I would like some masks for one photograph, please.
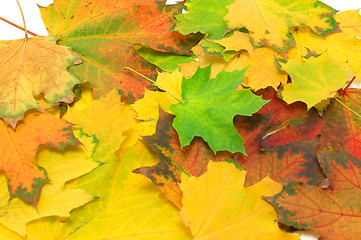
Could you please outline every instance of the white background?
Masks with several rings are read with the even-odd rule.
[[[48,35],[45,27],[42,21],[39,10],[37,4],[41,6],[46,6],[54,1],[51,0],[19,0],[26,20],[27,29],[39,35]],[[23,27],[23,23],[22,19],[16,0],[0,0],[0,16],[14,23]],[[24,32],[0,20],[0,40],[8,40],[22,38],[24,37]],[[361,9],[361,1],[357,0],[323,0],[323,2],[338,10],[342,11],[356,9]],[[301,238],[303,240],[312,240],[317,239],[317,235],[307,234],[303,231]],[[168,0],[167,4],[168,3],[174,3],[174,0]]]

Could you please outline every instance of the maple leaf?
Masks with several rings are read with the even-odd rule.
[[[238,114],[243,115],[251,115],[267,102],[255,95],[248,89],[237,91],[233,90],[244,80],[244,74],[245,70],[236,70],[232,72],[221,71],[215,79],[209,79],[211,68],[207,67],[205,68],[198,68],[197,72],[189,79],[183,79],[182,84],[182,96],[183,102],[170,106],[171,111],[176,114],[173,125],[179,136],[182,148],[190,143],[194,136],[200,136],[206,141],[214,152],[225,150],[232,152],[241,152],[245,153],[242,143],[242,139],[238,134],[233,125],[233,117]]]
[[[320,130],[321,137],[320,142],[320,146],[324,146],[332,148],[337,152],[340,147],[358,159],[361,159],[361,140],[360,117],[357,113],[361,112],[360,104],[361,100],[361,89],[348,88],[343,90],[337,100],[332,102],[324,116],[324,121]]]
[[[176,22],[174,29],[178,31],[183,34],[187,34],[191,33],[200,32],[206,34],[208,38],[213,38],[218,39],[222,37],[226,29],[226,25],[223,18],[229,10],[225,7],[233,2],[230,0],[223,1],[211,0],[190,0],[185,3],[185,7],[186,13],[181,14],[175,16]]]
[[[297,228],[308,229],[312,229],[319,233],[321,238],[326,240],[330,239],[358,239],[361,232],[359,227],[361,219],[360,220],[361,207],[359,203],[360,193],[360,180],[361,166],[360,161],[348,153],[343,149],[339,149],[338,152],[332,151],[322,151],[318,154],[320,162],[324,170],[330,181],[330,186],[326,189],[318,187],[311,188],[302,184],[293,182],[288,183],[280,193],[268,199],[279,212],[278,221]]]
[[[251,117],[237,116],[235,119],[234,124],[238,132],[242,137],[244,141],[244,145],[248,156],[239,153],[237,159],[241,167],[247,170],[245,182],[245,186],[250,186],[260,181],[267,176],[276,181],[283,182],[287,180],[295,180],[314,185],[318,184],[325,179],[324,175],[317,161],[316,154],[316,148],[318,144],[318,138],[302,141],[295,141],[285,145],[279,146],[270,150],[266,150],[262,149],[262,141],[266,133],[266,131],[272,118],[272,114],[263,115],[255,114]]]
[[[3,122],[0,123],[1,139],[2,143],[0,148],[2,155],[0,162],[0,169],[4,171],[8,180],[8,186],[11,198],[18,197],[35,206],[38,198],[41,186],[49,180],[44,169],[38,167],[35,160],[36,150],[42,144],[59,149],[63,149],[65,145],[74,144],[76,140],[73,135],[70,128],[70,124],[47,113],[42,114],[38,113],[29,113],[25,118],[23,123],[19,125],[15,131]]]
[[[130,129],[137,114],[130,107],[121,102],[120,96],[114,89],[107,94],[94,101],[84,100],[90,104],[89,105],[76,102],[73,107],[69,108],[67,113],[64,117],[66,120],[82,128],[82,131],[88,135],[95,135],[98,143],[94,158],[99,155],[100,156],[99,161],[101,162],[107,159],[104,156],[114,155],[117,150],[126,137],[125,132]],[[85,96],[92,99],[92,95]]]
[[[70,217],[66,219],[60,218],[45,218],[40,221],[33,222],[27,226],[27,232],[29,236],[33,236],[39,239],[48,239],[49,237],[53,239],[94,239],[125,238],[142,239],[146,238],[151,239],[192,239],[188,229],[182,223],[177,214],[177,208],[167,201],[160,193],[159,189],[143,176],[130,172],[136,167],[146,165],[151,165],[156,163],[156,157],[151,150],[147,148],[146,144],[138,140],[136,144],[128,148],[120,155],[120,159],[113,157],[109,158],[107,163],[97,168],[90,173],[72,183],[72,188],[80,188],[99,198],[78,209],[73,210]],[[108,218],[110,221],[103,221]]]
[[[226,35],[221,39],[217,40],[213,40],[213,42],[217,43],[225,47],[225,50],[230,51],[234,51],[247,50],[248,52],[252,52],[254,51],[254,47],[252,45],[249,40],[249,35],[247,31],[247,33],[235,30],[231,32]]]
[[[249,62],[249,66],[245,74],[245,81],[243,85],[251,88],[256,91],[263,88],[270,86],[276,89],[281,84],[287,83],[288,76],[286,72],[279,69],[277,64],[274,58],[281,58],[280,53],[270,48],[262,47],[249,52],[250,54]]]
[[[290,76],[293,82],[291,83],[283,85],[282,96],[287,103],[292,103],[298,101],[302,101],[306,103],[309,109],[323,100],[334,97],[336,94],[338,89],[342,88],[347,82],[348,71],[346,63],[340,63],[332,62],[327,55],[320,55],[322,56],[309,58],[303,63],[297,62],[291,59],[286,63],[279,62],[282,69],[286,71]]]
[[[132,106],[138,115],[138,119],[143,121],[141,125],[144,125],[144,131],[138,133],[143,136],[150,135],[154,134],[156,125],[158,118],[159,106],[165,111],[171,113],[169,106],[178,103],[178,99],[182,99],[182,91],[181,86],[183,75],[177,70],[172,73],[159,73],[157,79],[156,84],[162,88],[165,92],[145,90],[144,98],[137,100]]]
[[[210,162],[206,173],[199,178],[189,177],[183,174],[180,186],[183,192],[183,206],[180,215],[185,225],[189,227],[195,239],[299,239],[296,235],[284,232],[279,229],[277,223],[273,221],[276,214],[275,210],[260,196],[265,195],[270,195],[280,191],[282,185],[267,178],[261,182],[251,187],[247,188],[243,186],[246,172],[233,164],[225,161],[217,163]]]
[[[133,172],[144,175],[153,181],[177,207],[181,209],[181,191],[178,186],[178,182],[180,182],[180,171],[183,171],[193,176],[197,177],[201,175],[206,171],[209,160],[214,160],[215,156],[213,152],[201,138],[194,138],[194,139],[189,146],[184,147],[184,150],[181,149],[178,134],[172,126],[174,116],[166,113],[159,107],[159,120],[157,124],[157,130],[155,134],[151,136],[143,138],[159,156],[161,161],[156,165],[149,167],[142,167],[134,170]]]
[[[361,47],[361,40],[356,37],[360,35],[361,28],[357,23],[361,17],[356,9],[355,11],[347,11],[338,13],[334,17],[342,31],[341,32],[333,33],[325,37],[314,36],[307,28],[296,28],[292,34],[296,40],[297,45],[293,47],[289,56],[292,58],[297,59],[303,56],[307,56],[311,52],[314,54],[327,54],[332,60],[342,63],[347,62],[353,73],[358,79],[361,75],[361,63],[360,65],[361,54],[353,50]]]
[[[95,2],[87,0],[77,1],[57,0],[47,8],[40,9],[45,24],[50,34],[60,36],[58,42],[63,45],[70,46],[75,51],[79,53],[84,62],[81,66],[68,69],[82,79],[86,79],[92,84],[94,96],[98,97],[114,88],[118,88],[131,100],[139,99],[144,93],[144,87],[149,87],[149,82],[142,78],[124,70],[124,66],[131,67],[141,73],[153,78],[156,74],[155,67],[136,54],[133,45],[138,44],[145,45],[157,51],[178,53],[182,55],[191,54],[190,49],[193,43],[198,41],[200,36],[184,36],[176,32],[169,31],[175,21],[173,15],[181,12],[183,7],[181,3],[170,6],[161,3],[165,1],[120,1],[116,2],[108,0],[99,2]]]
[[[260,47],[268,45],[280,51],[287,49],[295,42],[289,31],[292,27],[301,26],[307,26],[314,33],[318,35],[323,35],[329,32],[337,30],[337,26],[335,21],[331,16],[337,12],[327,5],[317,0],[309,0],[306,2],[301,0],[289,2],[288,0],[277,1],[271,0],[259,0],[247,1],[237,0],[227,8],[230,10],[224,18],[229,28],[234,29],[245,27],[250,31],[250,39],[254,47]]]
[[[314,108],[308,109],[306,104],[302,102],[297,102],[289,104],[277,97],[277,92],[271,88],[266,88],[268,89],[258,91],[257,94],[262,94],[263,99],[271,101],[264,105],[258,112],[263,115],[273,113],[273,115],[265,135],[263,137],[261,145],[262,149],[271,149],[279,145],[284,145],[292,142],[305,140],[313,138],[318,134],[323,122],[323,120]]]
[[[56,44],[57,37],[36,37],[6,41],[0,41],[0,93],[0,117],[3,119],[15,129],[17,122],[23,118],[26,111],[30,109],[40,109],[37,99],[42,94],[48,103],[55,104],[62,102],[71,103],[73,100],[73,86],[81,82],[77,78],[67,71],[67,68],[75,64],[81,63],[79,57],[72,53],[69,48]]]
[[[46,148],[39,150],[37,156],[37,161],[40,166],[47,170],[47,174],[51,182],[44,185],[38,201],[36,209],[17,198],[13,199],[8,202],[8,198],[9,194],[7,190],[6,181],[1,181],[0,189],[2,193],[6,193],[8,195],[3,197],[5,203],[0,205],[0,223],[22,236],[26,236],[26,224],[33,220],[48,216],[58,216],[67,217],[72,209],[83,205],[94,198],[82,189],[72,189],[65,186],[66,182],[89,172],[99,165],[90,158],[91,152],[89,152],[82,146],[68,146],[62,151]],[[0,232],[0,238],[5,239],[10,239],[4,237]],[[79,138],[79,130],[75,133]],[[1,175],[2,178],[6,176]],[[92,145],[97,145],[93,143]]]

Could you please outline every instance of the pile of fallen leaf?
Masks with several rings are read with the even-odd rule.
[[[321,239],[359,239],[361,229],[361,90],[350,86],[361,77],[361,17],[358,11],[339,12],[318,0],[223,0],[190,0],[173,5],[166,5],[164,0],[93,1],[89,0],[55,0],[53,5],[39,9],[50,36],[0,42],[0,115],[1,119],[0,170],[0,239],[58,240],[89,239],[220,239],[300,239],[289,231],[310,229],[318,233]]]

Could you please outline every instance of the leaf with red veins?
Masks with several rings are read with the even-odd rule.
[[[238,132],[244,138],[244,144],[248,157],[240,153],[237,160],[242,168],[247,170],[245,185],[247,187],[257,183],[267,176],[276,181],[283,182],[286,180],[295,180],[313,185],[318,184],[325,178],[317,161],[315,150],[318,144],[318,137],[310,140],[293,142],[286,145],[278,146],[271,150],[264,150],[260,148],[263,136],[266,134],[266,130],[272,117],[272,113],[267,115],[255,114],[251,117],[237,116],[235,119],[234,124]]]
[[[213,160],[215,156],[213,152],[203,140],[201,137],[195,137],[190,145],[186,146],[182,151],[180,144],[178,134],[172,126],[173,122],[175,116],[164,112],[160,107],[159,114],[159,120],[157,124],[156,134],[148,137],[143,137],[153,150],[157,152],[162,162],[175,172],[174,173],[173,179],[178,180],[179,173],[177,169],[182,169],[189,174],[197,177],[203,174],[206,170],[209,160]]]
[[[361,161],[361,117],[356,115],[361,113],[361,89],[349,88],[342,92],[339,98],[340,102],[333,100],[330,107],[324,115],[325,121],[320,132],[321,136],[320,140],[322,144],[334,148],[336,152],[338,148],[342,146],[349,153]]]
[[[180,170],[182,170],[189,174],[197,177],[201,175],[206,171],[209,160],[213,160],[215,156],[213,152],[203,140],[203,138],[195,137],[189,146],[184,147],[184,150],[181,149],[178,135],[172,125],[175,116],[165,112],[159,107],[159,117],[155,135],[144,137],[143,138],[149,145],[160,157],[160,162],[154,166],[148,167],[143,167],[133,170],[133,172],[146,176],[162,190],[165,194],[177,207],[181,208],[181,199],[182,195],[178,185],[180,181]]]
[[[65,145],[77,143],[72,133],[70,124],[64,120],[55,117],[47,113],[30,113],[25,116],[24,121],[18,125],[16,131],[2,121],[0,124],[0,150],[1,154],[0,163],[0,170],[4,171],[8,180],[9,193],[11,198],[18,197],[35,207],[37,202],[42,185],[49,180],[45,170],[38,167],[35,160],[35,156],[38,148],[42,144],[59,149],[63,149]]]
[[[299,229],[310,229],[320,233],[320,239],[326,240],[343,239],[359,239],[361,232],[361,162],[341,147],[336,152],[331,147],[320,149],[318,154],[318,158],[323,169],[330,181],[330,186],[326,188],[312,187],[299,183],[289,182],[280,193],[268,199],[268,200],[277,210],[279,214],[276,220]]]
[[[150,87],[149,81],[123,68],[130,67],[152,79],[156,79],[156,67],[138,55],[133,48],[134,44],[144,45],[161,52],[170,52],[182,55],[192,55],[191,49],[200,39],[201,35],[189,35],[185,36],[177,32],[170,31],[175,22],[173,15],[180,14],[183,8],[183,3],[172,5],[165,5],[163,1],[150,0],[146,1],[142,0],[118,1],[104,0],[100,1],[80,0],[55,0],[53,5],[41,9],[42,18],[50,34],[60,36],[58,43],[70,47],[81,56],[84,64],[68,69],[81,79],[86,79],[91,83],[94,96],[98,97],[114,88],[121,90],[122,94],[132,101],[143,97],[145,87]]]
[[[277,92],[269,88],[263,91],[258,91],[257,94],[261,94],[265,100],[272,100],[262,107],[257,113],[263,114],[274,113],[267,131],[267,136],[262,140],[262,149],[271,149],[279,145],[284,145],[296,141],[300,141],[313,138],[318,134],[323,122],[317,111],[313,108],[307,111],[307,106],[302,102],[297,102],[290,104],[288,104],[281,99],[277,97]]]

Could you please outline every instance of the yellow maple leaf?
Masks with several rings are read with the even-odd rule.
[[[234,31],[232,35],[231,36],[227,38],[223,38],[219,40],[213,40],[213,42],[215,42],[224,46],[226,51],[230,51],[235,50],[233,51],[247,50],[248,52],[253,51],[254,48],[251,43],[249,38],[249,34],[247,33],[242,32],[238,31]]]
[[[258,48],[251,52],[250,51],[249,66],[245,74],[245,81],[242,85],[252,88],[254,90],[258,90],[270,86],[276,89],[281,84],[287,83],[288,76],[286,72],[278,68],[278,64],[276,63],[275,58],[283,58],[283,56],[278,52],[268,47],[261,47],[263,48]]]
[[[73,86],[81,82],[76,77],[67,71],[67,68],[73,65],[81,63],[80,58],[69,50],[70,48],[56,44],[57,37],[38,37],[6,41],[0,41],[0,117],[15,128],[18,121],[22,119],[26,111],[30,109],[40,109],[37,99],[42,94],[46,101],[54,105],[63,102],[69,103],[73,101]]]
[[[0,197],[0,223],[15,232],[22,236],[26,236],[26,224],[33,220],[48,216],[60,216],[65,217],[70,215],[69,212],[75,208],[81,206],[95,198],[82,189],[73,189],[65,187],[65,183],[70,180],[85,174],[89,172],[99,165],[91,159],[91,152],[89,152],[82,146],[68,146],[63,151],[46,148],[44,148],[37,153],[37,161],[39,165],[47,170],[48,176],[51,182],[44,185],[38,201],[36,209],[17,198],[12,199],[8,202],[9,196],[5,175],[0,175],[0,192],[2,193]],[[0,229],[0,239],[13,239],[4,237],[3,233],[6,234],[6,229]],[[95,147],[94,143],[89,142],[88,147]],[[79,137],[80,131],[74,133]]]
[[[341,32],[333,33],[326,37],[322,37],[314,35],[307,28],[296,28],[292,34],[296,41],[297,45],[292,47],[289,51],[288,57],[298,61],[302,61],[302,57],[305,57],[311,55],[327,54],[332,60],[342,63],[346,63],[347,62],[353,73],[357,78],[361,78],[361,53],[354,50],[357,48],[361,48],[361,40],[357,38],[361,30],[361,26],[355,25],[357,26],[352,27],[348,25],[351,17],[356,23],[361,17],[353,11],[346,11],[335,15],[335,19],[338,20],[342,30]],[[345,19],[346,23],[341,22]]]
[[[153,135],[155,132],[156,125],[159,115],[159,105],[165,112],[172,113],[169,108],[169,105],[175,104],[179,102],[177,98],[181,100],[182,98],[182,91],[181,86],[183,75],[178,69],[172,73],[163,72],[158,74],[156,84],[163,90],[166,92],[153,91],[145,90],[145,94],[143,98],[135,102],[132,106],[138,115],[138,119],[143,121],[142,123],[143,129],[138,133],[143,136]]]
[[[185,225],[189,227],[195,239],[201,240],[210,239],[208,240],[239,239],[253,239],[284,240],[298,239],[298,237],[290,233],[283,232],[278,228],[278,224],[274,221],[277,217],[277,213],[271,205],[264,200],[261,196],[269,196],[278,193],[282,188],[282,184],[273,181],[267,177],[260,182],[248,188],[244,188],[244,183],[246,172],[238,166],[237,168],[234,163],[224,162],[209,162],[207,173],[197,178],[187,176],[183,174],[180,186],[183,192],[183,206],[180,215]]]
[[[178,209],[174,206],[162,195],[160,195],[160,190],[144,176],[132,173],[132,169],[145,165],[153,165],[158,161],[156,156],[146,145],[143,141],[137,141],[136,144],[128,148],[120,156],[120,160],[115,157],[109,159],[108,163],[97,168],[91,173],[78,180],[72,182],[74,188],[81,188],[94,195],[100,197],[81,208],[75,209],[71,214],[70,218],[48,217],[29,223],[27,229],[28,236],[32,239],[42,240],[55,239],[61,240],[110,239],[154,239],[191,240],[192,238],[188,229],[184,226],[177,213]]]
[[[294,1],[284,0],[280,1],[270,0],[253,0],[247,1],[239,0],[235,0],[235,2],[228,6],[229,11],[224,18],[228,24],[228,28],[235,29],[244,27],[249,30],[252,43],[255,47],[260,47],[266,45],[272,46],[280,51],[285,50],[291,46],[294,40],[289,33],[289,29],[296,26],[307,26],[315,33],[319,35],[323,35],[327,32],[335,30],[337,26],[332,16],[336,11],[325,4],[317,0],[300,0]]]
[[[136,120],[136,112],[129,106],[121,102],[121,98],[115,89],[96,100],[92,100],[92,95],[88,92],[84,95],[84,99],[75,103],[73,107],[69,108],[64,118],[65,119],[81,128],[86,135],[95,135],[98,141],[99,141],[96,152],[96,156],[101,156],[105,161],[108,156],[115,153],[123,141],[125,140],[126,136],[125,132],[131,128]],[[99,157],[98,161],[102,161]]]

